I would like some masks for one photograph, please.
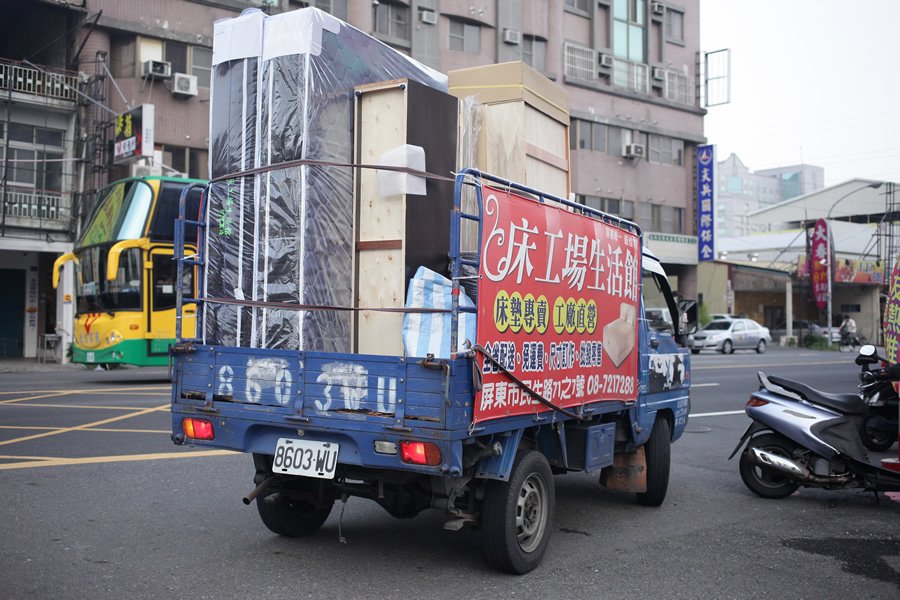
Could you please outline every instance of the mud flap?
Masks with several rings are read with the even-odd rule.
[[[605,468],[601,471],[599,483],[608,489],[628,492],[643,493],[647,492],[647,468],[644,447],[642,446],[631,452],[615,454],[613,465]]]

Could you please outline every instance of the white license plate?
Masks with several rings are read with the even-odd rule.
[[[334,479],[340,445],[330,442],[323,442],[285,438],[280,438],[277,442],[272,470],[275,473],[296,475],[319,478]]]

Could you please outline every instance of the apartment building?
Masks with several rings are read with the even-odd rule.
[[[43,335],[65,330],[72,317],[71,281],[55,292],[50,285],[52,260],[70,248],[79,223],[90,207],[91,192],[105,183],[137,172],[179,173],[202,178],[207,176],[209,91],[213,22],[252,6],[272,13],[314,5],[441,71],[521,59],[567,90],[569,98],[571,191],[580,202],[636,220],[647,232],[647,244],[664,262],[676,288],[686,297],[696,297],[695,154],[703,137],[703,110],[699,101],[699,0],[9,0],[8,16],[0,26],[0,135],[4,218],[0,227],[0,284],[23,293],[7,295],[0,309],[20,316],[0,328],[0,354],[36,356]],[[112,165],[110,147],[117,115],[144,104],[155,105],[155,153],[152,161],[137,165]]]

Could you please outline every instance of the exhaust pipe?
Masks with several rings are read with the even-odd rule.
[[[263,480],[259,485],[246,496],[242,498],[243,504],[248,505],[256,498],[267,489],[276,478],[276,475],[271,475]]]
[[[750,449],[750,454],[754,461],[757,465],[774,469],[799,480],[804,481],[810,479],[810,473],[807,468],[789,459],[755,447]]]

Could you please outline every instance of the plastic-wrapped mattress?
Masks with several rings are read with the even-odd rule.
[[[401,78],[411,79],[445,92],[447,78],[319,9],[308,8],[268,17],[255,10],[215,24],[211,100],[210,155],[211,191],[209,196],[206,298],[204,337],[206,344],[344,352],[350,352],[350,312],[333,309],[352,307],[353,205],[353,170],[347,167],[353,160],[353,92],[356,85]],[[292,161],[314,161],[333,164],[285,164]],[[225,177],[255,168],[254,175]],[[315,310],[295,310],[297,304],[319,307]],[[247,302],[244,306],[215,300]]]

